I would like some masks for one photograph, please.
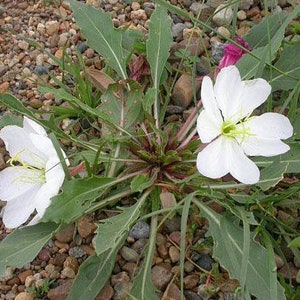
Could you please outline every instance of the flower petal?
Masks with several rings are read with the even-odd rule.
[[[33,194],[40,188],[41,184],[39,181],[40,172],[38,171],[22,168],[24,167],[19,167],[9,167],[5,169],[0,172],[0,199],[4,201],[11,201],[16,199],[28,193]]]
[[[251,135],[246,138],[238,140],[242,147],[244,151],[247,155],[255,156],[259,155],[264,156],[272,156],[284,153],[290,149],[289,146],[282,142],[280,139],[286,139],[292,136],[293,132],[293,128],[288,118],[280,114],[274,113],[265,113],[264,115],[258,116],[253,117],[241,124],[236,127],[245,128],[249,130]]]
[[[241,182],[247,184],[253,184],[259,181],[259,170],[257,166],[245,155],[242,149],[238,143],[232,138],[228,138],[221,136],[211,143],[198,154],[197,161],[197,167],[200,173],[207,177],[214,178],[218,178],[223,176],[229,173],[235,178]]]
[[[45,176],[46,174],[46,182],[40,189],[36,195],[34,199],[37,212],[40,218],[44,215],[45,211],[52,201],[50,200],[53,196],[57,195],[64,180],[65,176],[64,172],[60,163],[54,159],[47,162],[46,171]]]
[[[234,66],[230,66],[222,69],[218,75],[214,87],[214,92],[219,106],[222,112],[225,121],[229,120],[232,122],[236,122],[252,113],[252,111],[266,101],[271,91],[271,86],[263,79],[259,79],[244,81],[242,81],[238,69]]]
[[[32,166],[35,166],[39,168],[42,168],[43,161],[45,157],[33,144],[30,139],[28,133],[22,128],[18,126],[12,125],[3,127],[0,132],[0,136],[4,142],[7,149],[11,157],[17,156],[18,159]]]
[[[33,191],[30,190],[25,193],[15,198],[11,201],[6,203],[8,204],[3,208],[3,215],[2,219],[4,224],[7,228],[14,228],[18,227],[24,223],[34,211],[35,209],[33,198],[34,196]]]
[[[242,183],[249,184],[254,184],[259,181],[260,173],[258,168],[253,161],[252,161],[246,156],[241,147],[234,139],[232,139],[234,142],[227,143],[226,148],[226,156],[230,174],[235,178]]]
[[[224,138],[221,136],[206,146],[202,151],[198,153],[197,160],[197,168],[200,173],[205,176],[211,178],[219,178],[227,174],[229,171],[227,167],[227,162],[224,158],[225,151],[224,144]]]
[[[221,134],[221,130],[222,122],[218,122],[217,118],[213,118],[205,109],[203,110],[202,110],[197,120],[197,128],[198,134],[202,143],[208,143],[210,142],[214,139]]]
[[[44,128],[34,121],[30,119],[25,116],[24,115],[23,122],[23,126],[24,130],[28,133],[33,133],[45,136],[47,136],[47,134]]]

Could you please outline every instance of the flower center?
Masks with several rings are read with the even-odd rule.
[[[30,171],[30,176],[21,175],[15,179],[18,180],[24,183],[35,183],[42,184],[46,182],[46,178],[45,173],[46,172],[44,164],[45,163],[41,164],[41,158],[37,159],[37,165],[39,165],[39,167],[35,166],[33,166],[24,161],[20,158],[20,154],[22,153],[22,149],[7,161],[11,166],[16,168]]]
[[[247,128],[245,127],[243,122],[238,122],[240,123],[236,124],[230,121],[226,121],[222,124],[221,131],[223,136],[234,138],[242,139],[242,140],[251,135],[251,131],[250,128]]]
[[[236,128],[235,124],[234,124],[229,121],[227,121],[223,123],[222,128],[222,135],[229,136],[231,136],[236,129]]]

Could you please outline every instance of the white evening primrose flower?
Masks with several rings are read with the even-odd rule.
[[[24,117],[23,122],[23,127],[12,125],[3,127],[0,132],[0,136],[4,143],[11,157],[10,162],[11,166],[6,168],[0,172],[0,199],[7,202],[2,212],[3,222],[7,228],[15,228],[26,222],[30,215],[36,210],[37,214],[29,224],[32,225],[38,222],[43,215],[46,209],[50,204],[50,199],[58,193],[64,180],[65,174],[56,151],[51,141],[43,127],[28,118]]]
[[[263,79],[258,79],[242,81],[238,69],[234,66],[230,66],[222,69],[218,75],[214,85],[209,77],[205,76],[202,83],[201,96],[203,105],[203,109],[200,114],[197,121],[197,129],[200,139],[204,143],[210,143],[197,155],[197,167],[200,173],[209,178],[219,178],[229,173],[235,178],[241,182],[247,184],[253,184],[258,182],[260,174],[258,167],[246,156],[264,156],[268,157],[284,153],[289,150],[289,146],[281,141],[292,136],[293,132],[292,126],[287,117],[277,113],[266,113],[259,116],[250,116],[255,108],[256,108],[266,101],[271,91],[271,86]]]

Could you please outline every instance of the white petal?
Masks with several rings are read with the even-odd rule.
[[[220,122],[210,114],[208,113],[206,109],[203,109],[197,119],[197,128],[198,134],[202,143],[208,143],[212,141],[214,139],[221,134],[221,130],[222,122],[221,120]]]
[[[29,192],[29,193],[34,194],[38,190],[41,185],[38,181],[39,180],[40,172],[19,167],[8,167],[0,172],[0,199],[4,201],[10,201],[15,199],[21,197]]]
[[[200,173],[207,177],[214,178],[218,178],[223,176],[229,173],[235,178],[241,182],[247,184],[253,184],[259,181],[259,170],[257,166],[245,155],[242,149],[236,141],[232,138],[227,138],[221,136],[211,143],[198,154],[197,161],[197,167]]]
[[[63,183],[65,176],[64,172],[61,166],[61,164],[54,160],[52,162],[51,160],[47,162],[46,171],[46,182],[40,189],[36,195],[34,200],[36,209],[40,218],[43,216],[45,211],[49,205],[50,205],[51,201],[50,199],[59,193],[60,188]]]
[[[234,66],[229,66],[222,69],[218,75],[215,83],[214,90],[217,101],[225,120],[230,120],[231,122],[235,122],[243,118],[252,113],[252,111],[266,101],[271,91],[271,86],[263,79],[259,79],[244,81],[241,80],[238,69]]]
[[[23,120],[23,127],[25,131],[29,133],[33,133],[45,136],[47,136],[47,134],[44,128],[34,121],[26,117],[24,117]]]
[[[229,172],[227,165],[226,159],[224,159],[224,155],[225,155],[224,151],[226,150],[224,146],[224,137],[220,137],[215,140],[206,146],[202,151],[198,153],[197,160],[197,168],[200,173],[207,177],[212,178],[219,178],[225,175]]]
[[[214,118],[216,123],[220,123],[223,122],[223,117],[222,119],[221,113],[215,98],[213,84],[211,79],[207,76],[206,75],[203,79],[201,89],[201,98],[203,106],[208,115],[210,115],[213,120]]]
[[[249,184],[254,184],[258,182],[260,174],[258,167],[246,156],[241,147],[234,139],[233,142],[227,143],[226,148],[226,156],[230,174],[235,178],[242,183]]]
[[[31,141],[27,132],[22,128],[18,126],[10,125],[2,128],[0,132],[0,136],[4,142],[7,149],[11,157],[16,156],[21,160],[27,163],[32,166],[37,166],[35,167],[42,168],[41,163],[46,157],[35,147]]]
[[[235,115],[240,105],[241,100],[242,87],[242,83],[238,69],[234,66],[229,66],[221,69],[217,76],[216,81],[214,87],[214,92],[218,105],[222,112],[222,114],[225,120],[229,120],[234,115]]]
[[[3,222],[7,228],[14,228],[18,227],[24,223],[34,211],[35,209],[33,198],[34,198],[34,193],[31,191],[26,191],[28,192],[18,197],[14,198],[15,199],[7,203],[6,205],[3,209]]]
[[[247,155],[255,156],[259,155],[264,156],[272,156],[284,153],[290,149],[289,146],[282,142],[280,139],[286,139],[292,136],[293,132],[293,128],[288,118],[280,114],[274,113],[265,113],[264,115],[258,116],[253,117],[241,124],[236,127],[242,128],[243,127],[250,131],[250,136],[243,139],[238,140],[242,147],[244,151]]]

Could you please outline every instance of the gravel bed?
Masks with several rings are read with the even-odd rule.
[[[49,110],[52,105],[64,105],[56,102],[51,93],[41,95],[36,87],[41,83],[54,84],[50,76],[61,77],[61,73],[57,65],[46,53],[47,51],[61,59],[64,50],[76,59],[76,50],[81,52],[87,66],[102,69],[101,57],[92,49],[88,48],[78,29],[67,1],[29,1],[1,0],[0,8],[0,92],[10,92],[19,98],[26,106],[37,109]],[[80,265],[88,256],[95,253],[91,242],[96,228],[94,221],[108,217],[102,213],[82,217],[76,225],[71,225],[55,236],[40,252],[35,260],[20,269],[10,267],[0,279],[0,299],[13,300],[47,299],[54,300],[65,299]],[[207,283],[201,280],[204,274],[218,266],[211,256],[211,246],[204,237],[208,224],[203,220],[196,218],[190,222],[197,222],[198,228],[195,232],[191,232],[188,241],[190,247],[186,254],[184,282],[186,300],[217,299],[234,299],[234,291],[238,284],[235,280],[229,279],[226,272],[220,273],[217,287],[211,282],[212,297],[207,295]],[[157,245],[152,273],[153,281],[162,299],[180,299],[180,292],[178,287],[180,228],[180,218],[176,216],[172,219],[167,221],[157,236]],[[110,281],[98,296],[98,300],[121,300],[126,298],[126,291],[130,289],[132,283],[131,279],[136,273],[149,233],[149,225],[141,221],[132,229],[124,246],[120,251]],[[192,43],[188,46],[192,54],[199,56],[200,60],[197,66],[198,76],[208,73],[210,62],[218,63],[222,56],[224,41],[212,33],[207,33],[200,29],[192,31],[192,23],[176,15],[171,15],[173,21],[172,32],[174,39],[172,54],[179,49],[186,47],[192,33]],[[153,2],[133,2],[117,0],[85,0],[91,5],[102,8],[110,13],[116,27],[128,25],[146,33],[148,29],[148,21],[154,9]],[[257,0],[242,0],[239,6],[237,35],[242,37],[250,28],[251,24],[260,22],[265,14]],[[189,110],[193,96],[188,93],[191,85],[189,77],[179,79],[168,111],[171,116]],[[171,3],[187,9],[192,15],[197,16],[201,10],[200,19],[206,22],[224,1],[208,0],[203,4],[189,0],[170,0]],[[212,24],[224,37],[233,38],[227,25],[232,21],[232,14],[215,14]],[[271,8],[276,11],[291,9],[290,0],[278,0],[279,5],[275,5]],[[5,168],[6,154],[1,143],[0,160],[0,169]],[[0,239],[5,238],[11,231],[0,222]],[[292,275],[297,273],[298,267],[291,260],[289,264]],[[283,263],[279,257],[277,263],[279,268],[284,268]],[[204,55],[205,48],[212,54],[209,58]],[[0,107],[0,114],[8,113],[4,107]],[[282,269],[281,273],[287,277],[288,270]],[[31,40],[39,44],[38,48],[32,45]],[[196,47],[200,40],[202,45]],[[172,59],[176,65],[176,57]],[[273,1],[267,1],[272,5]]]

